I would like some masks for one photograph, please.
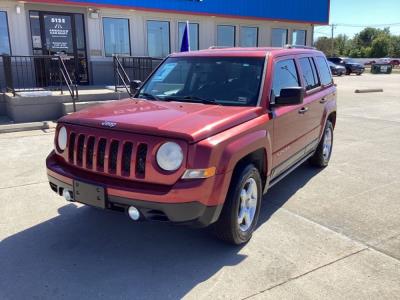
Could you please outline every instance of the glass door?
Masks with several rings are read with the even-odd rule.
[[[59,55],[64,56],[64,61],[71,77],[75,81],[79,84],[85,84],[89,83],[86,49],[84,20],[82,14],[57,13],[37,11],[30,11],[30,19],[33,51],[34,55]]]

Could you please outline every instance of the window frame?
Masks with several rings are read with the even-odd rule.
[[[145,44],[146,42],[145,47],[147,55],[150,57],[149,52],[149,45],[148,32],[148,28],[149,22],[163,22],[168,23],[168,54],[164,57],[159,57],[165,59],[166,58],[172,53],[171,32],[171,20],[167,19],[160,19],[152,18],[150,19],[146,19],[144,20],[145,24],[144,28]],[[155,57],[153,58],[159,58],[157,57]]]
[[[103,16],[101,19],[102,32],[103,44],[104,53],[104,57],[113,57],[114,55],[115,54],[109,55],[107,55],[106,50],[106,41],[104,29],[104,19],[118,19],[127,20],[128,22],[128,30],[129,48],[129,52],[128,56],[131,56],[132,54],[131,36],[130,19],[125,17],[107,16]],[[116,54],[119,55],[127,55],[125,54]]]
[[[11,56],[13,51],[12,50],[11,41],[10,28],[8,16],[8,12],[9,11],[5,10],[0,9],[0,13],[1,12],[5,14],[5,19],[7,28],[8,44],[9,51],[8,55],[10,55]]]
[[[315,55],[314,58],[315,64],[318,74],[318,75],[320,79],[321,88],[324,88],[332,86],[334,83],[333,77],[329,66],[327,62],[328,61],[326,57],[321,55]],[[323,58],[328,69],[330,75],[331,81],[330,83],[326,84],[323,83],[322,80],[320,68],[318,67],[317,60],[318,57]]]
[[[259,30],[260,32],[259,26],[245,25],[240,25],[239,28],[239,47],[246,47],[241,45],[242,32],[241,31],[242,28],[249,28],[256,29],[256,45],[251,47],[258,47],[259,45]]]
[[[221,23],[220,24],[216,24],[216,46],[219,47],[225,47],[229,48],[232,47],[236,47],[237,45],[237,28],[238,26],[233,24]],[[219,26],[229,27],[233,27],[234,31],[233,29],[234,37],[233,35],[234,40],[233,41],[233,45],[231,46],[222,46],[218,45],[218,27],[221,27]]]
[[[305,89],[306,95],[309,95],[319,91],[322,87],[321,79],[320,78],[320,74],[318,73],[318,69],[315,62],[314,58],[315,56],[311,54],[305,54],[295,57],[298,62],[299,69],[301,74],[300,78],[302,82],[302,87]],[[312,69],[313,69],[314,72],[313,65],[315,69],[315,73],[317,81],[317,86],[311,89],[307,90],[306,84],[304,81],[303,75],[303,71],[301,67],[300,59],[304,59],[304,57],[308,59]]]
[[[308,30],[304,29],[293,29],[292,32],[292,37],[291,35],[292,40],[292,44],[294,45],[301,46],[307,46],[307,34]],[[304,44],[295,44],[294,41],[294,35],[296,31],[303,31],[304,33]]]
[[[284,47],[287,43],[288,45],[289,39],[289,29],[287,28],[282,28],[275,27],[271,28],[271,39],[270,43],[272,47]],[[285,30],[286,32],[286,41],[284,45],[280,46],[274,46],[273,43],[273,31],[276,30]]]
[[[197,51],[201,49],[200,46],[200,22],[198,21],[189,21],[189,29],[191,24],[196,24],[197,26],[198,33],[197,36],[197,41],[198,49],[194,50],[191,47],[191,51]],[[179,37],[179,24],[184,23],[186,23],[186,21],[178,20],[177,23],[177,41],[176,45],[177,47],[176,51],[179,52],[180,50],[180,43],[181,41]]]
[[[300,87],[304,88],[302,80],[301,74],[299,71],[300,67],[298,63],[297,58],[294,56],[281,56],[273,60],[273,64],[271,76],[271,82],[269,92],[269,101],[270,105],[275,103],[272,103],[276,96],[274,91],[273,97],[272,94],[274,82],[274,77],[276,73],[276,67],[278,63],[284,61],[288,60],[292,60],[294,62],[294,66],[295,66],[298,83],[298,87]]]

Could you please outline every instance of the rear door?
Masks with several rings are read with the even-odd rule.
[[[309,152],[317,146],[321,127],[321,121],[324,110],[324,105],[322,105],[325,100],[325,94],[324,89],[321,85],[314,59],[309,53],[298,57],[298,63],[300,67],[300,76],[302,84],[306,91],[303,105],[306,109],[304,121],[305,136],[303,138],[307,152]]]
[[[278,176],[304,155],[303,149],[305,144],[304,137],[307,132],[306,121],[307,115],[302,112],[304,108],[303,104],[300,105],[280,106],[272,107],[272,114],[274,119],[273,142],[273,170],[272,177]],[[280,95],[281,89],[285,88],[302,86],[297,65],[296,60],[293,56],[275,58],[273,69],[272,89],[271,91],[276,97]]]

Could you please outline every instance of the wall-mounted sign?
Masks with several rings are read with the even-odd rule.
[[[72,32],[71,17],[62,15],[45,15],[44,17],[46,40],[46,45],[50,52],[50,54],[65,53],[73,53],[73,43]]]

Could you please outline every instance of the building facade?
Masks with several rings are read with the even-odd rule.
[[[271,46],[280,47],[286,44],[312,45],[314,25],[329,24],[329,0],[283,0],[279,1],[265,0],[121,0],[60,0],[52,1],[46,0],[20,1],[0,0],[0,54],[23,55],[48,55],[61,54],[73,57],[79,73],[79,83],[100,85],[113,83],[112,55],[165,57],[170,53],[179,51],[181,39],[186,20],[190,22],[190,45],[192,50],[203,49],[213,46],[235,47]]]

